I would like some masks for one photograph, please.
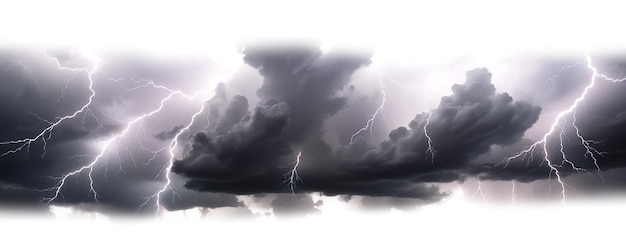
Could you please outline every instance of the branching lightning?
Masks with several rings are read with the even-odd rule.
[[[368,129],[373,139],[373,130],[374,122],[377,117],[382,111],[384,107],[386,101],[386,97],[385,86],[381,76],[379,76],[379,82],[381,86],[382,98],[381,104],[379,106],[375,111],[371,117],[372,118],[368,119],[364,127],[363,127],[358,130],[351,136],[350,140],[350,144],[354,142],[355,137],[361,133],[367,131]]]
[[[151,200],[156,200],[157,214],[161,214],[163,208],[161,205],[161,195],[169,189],[174,193],[174,197],[178,196],[177,195],[173,187],[170,186],[171,182],[170,173],[174,163],[175,158],[175,154],[174,150],[178,147],[178,140],[181,135],[189,130],[190,127],[194,124],[195,120],[199,115],[203,113],[207,105],[203,104],[201,108],[195,113],[193,115],[190,121],[186,126],[179,130],[174,137],[170,142],[169,147],[169,157],[168,164],[164,167],[160,173],[165,172],[165,176],[166,182],[161,189],[160,188],[157,192],[150,196],[145,198],[145,200],[141,205],[140,203],[139,209],[143,208]],[[208,97],[205,101],[209,101]]]
[[[561,67],[557,73],[553,76],[547,79],[551,84],[553,87],[555,83],[555,81],[559,78],[560,78],[562,73],[569,69],[574,68],[580,65],[580,63],[575,63],[577,64],[568,65]]]
[[[83,57],[89,60],[94,64],[91,69],[87,67],[73,68],[62,66],[59,60],[44,53],[47,58],[54,60],[58,69],[73,72],[84,72],[87,74],[88,84],[90,95],[87,102],[81,107],[79,109],[68,115],[60,117],[56,117],[53,122],[42,119],[40,119],[50,124],[36,135],[32,137],[15,140],[5,141],[0,141],[0,145],[17,145],[17,147],[11,150],[9,150],[1,154],[0,157],[19,152],[25,148],[29,153],[31,144],[36,141],[41,139],[43,143],[43,152],[41,156],[43,158],[46,153],[47,140],[49,140],[54,129],[60,124],[66,120],[74,118],[83,112],[90,111],[89,108],[96,94],[94,87],[93,75],[97,70],[100,59],[92,53],[87,51],[82,52]]]
[[[593,64],[591,58],[587,55],[585,55],[587,61],[586,66],[593,73],[589,83],[569,107],[558,114],[547,133],[544,134],[541,140],[537,141],[518,153],[512,156],[506,158],[500,163],[507,167],[511,160],[520,158],[522,162],[526,161],[527,166],[533,159],[533,153],[539,146],[543,152],[543,158],[542,165],[545,164],[550,168],[550,177],[554,174],[561,187],[562,203],[566,197],[566,183],[562,180],[559,168],[563,168],[565,165],[569,165],[574,171],[587,171],[583,168],[577,167],[576,164],[569,159],[564,149],[564,145],[563,141],[565,128],[561,123],[566,121],[570,115],[572,121],[570,125],[575,131],[579,141],[585,150],[585,157],[591,158],[599,176],[604,184],[604,179],[598,161],[598,157],[604,154],[592,146],[598,142],[584,138],[581,134],[579,128],[576,124],[576,109],[581,102],[584,101],[589,92],[596,84],[596,79],[599,78],[615,83],[620,83],[626,81],[626,78],[618,79],[612,78],[598,72],[597,68]],[[562,161],[559,165],[551,160],[551,153],[548,149],[548,143],[550,140],[550,136],[556,133],[557,129],[560,130],[559,137],[560,154]],[[557,74],[557,77],[567,66],[561,69]]]
[[[381,86],[382,97],[383,97],[380,105],[375,111],[372,115],[370,119],[367,120],[366,125],[358,130],[351,136],[350,141],[350,145],[358,135],[363,132],[369,130],[371,136],[373,139],[373,130],[374,122],[378,115],[382,115],[382,112],[385,105],[386,100],[385,85],[383,79],[383,74],[379,72],[379,82]],[[423,128],[423,133],[427,140],[427,148],[425,152],[427,154],[427,158],[430,158],[432,164],[434,164],[434,159],[437,152],[433,146],[433,141],[428,131],[428,127],[430,124],[432,116],[432,111],[428,111],[428,115],[425,124]],[[396,84],[397,82],[392,79],[388,79]]]
[[[178,145],[179,137],[186,132],[188,132],[191,127],[195,122],[198,116],[202,114],[206,110],[207,102],[215,95],[213,94],[204,99],[203,104],[199,110],[192,115],[191,119],[187,125],[179,130],[170,142],[167,148],[169,153],[169,158],[168,162],[161,170],[157,176],[165,172],[165,177],[166,181],[162,188],[152,195],[145,198],[144,202],[138,206],[138,210],[144,207],[152,200],[154,200],[157,207],[157,214],[161,214],[165,209],[161,204],[162,195],[165,191],[170,190],[173,192],[173,199],[178,196],[175,189],[171,185],[172,182],[170,174],[175,160],[175,154],[174,150],[176,149]],[[152,85],[155,83],[151,81],[144,81],[145,85]],[[159,152],[165,149],[162,149],[158,151],[152,151],[155,155]],[[149,161],[150,163],[154,158],[153,156]]]
[[[135,80],[115,79],[100,71],[110,81],[118,83],[124,90],[128,92],[147,87],[163,90],[169,93],[166,97],[161,100],[158,108],[143,114],[129,121],[117,121],[125,123],[124,129],[102,143],[102,147],[97,155],[79,155],[72,157],[94,157],[90,163],[75,170],[58,177],[49,177],[59,181],[52,187],[36,191],[45,192],[53,192],[53,196],[44,198],[43,201],[50,203],[63,196],[62,190],[69,177],[77,175],[84,171],[88,171],[89,183],[89,194],[95,201],[99,203],[99,196],[94,185],[93,171],[96,165],[100,163],[112,146],[120,143],[120,139],[124,138],[137,124],[137,131],[142,131],[141,126],[144,119],[162,111],[168,101],[172,100],[176,96],[181,96],[189,100],[194,100],[201,96],[206,96],[205,101],[209,100],[208,92],[200,91],[192,95],[188,95],[178,90],[174,90],[157,84],[151,80]],[[65,121],[75,118],[81,113],[92,114],[100,126],[104,126],[93,113],[90,108],[97,93],[94,89],[94,75],[98,68],[99,58],[89,51],[82,51],[82,57],[87,59],[93,63],[92,67],[71,68],[62,65],[59,60],[44,53],[46,57],[54,61],[57,69],[67,71],[87,74],[90,96],[85,104],[69,115],[57,117],[51,121],[40,117],[36,114],[30,113],[48,126],[32,137],[8,141],[1,141],[0,145],[17,145],[16,147],[1,154],[3,156],[25,150],[29,151],[32,143],[40,139],[43,143],[43,153],[41,157],[45,157],[47,143],[54,129]],[[142,143],[140,139],[137,140],[142,149],[153,154],[143,165],[148,165],[156,158],[159,153],[169,150],[170,157],[168,163],[161,170],[158,175],[165,172],[166,182],[163,187],[145,201],[140,207],[144,206],[155,197],[158,208],[157,212],[161,211],[160,199],[163,192],[170,188],[171,180],[169,175],[174,159],[174,151],[178,144],[179,136],[190,128],[198,115],[204,112],[206,106],[204,101],[202,108],[192,116],[191,120],[187,126],[179,130],[168,146],[157,150],[152,150]],[[62,100],[64,94],[69,88],[70,79],[68,80],[58,100]],[[122,82],[131,82],[138,85],[129,88],[122,85]],[[124,146],[136,167],[137,165],[128,147]],[[108,157],[106,165],[108,170]],[[118,159],[121,163],[118,152]]]
[[[480,194],[481,198],[482,196],[483,201],[487,202],[486,201],[486,198],[484,194],[482,189],[482,185],[480,179],[478,178],[476,178],[478,185],[476,190],[473,194],[472,196],[475,196],[476,194]]]
[[[302,182],[298,174],[297,169],[300,164],[301,152],[298,152],[296,159],[296,160],[284,167],[292,167],[292,169],[284,175],[284,179],[283,183],[289,186],[290,189],[293,195],[294,194],[295,196],[295,189],[298,182]]]
[[[166,98],[162,99],[158,108],[148,113],[146,113],[134,119],[127,123],[124,129],[111,138],[104,142],[103,148],[100,152],[94,159],[91,163],[80,168],[61,177],[54,177],[59,180],[58,184],[49,190],[54,190],[55,193],[53,197],[43,199],[49,203],[55,200],[59,196],[62,189],[67,179],[68,178],[77,174],[87,169],[89,170],[90,190],[90,194],[93,194],[95,200],[98,201],[98,196],[96,191],[94,187],[94,183],[93,179],[92,174],[94,167],[100,160],[104,156],[107,151],[113,144],[113,143],[126,135],[134,125],[140,122],[147,117],[149,117],[161,111],[164,107],[166,102],[170,100],[177,95],[181,95],[187,98],[194,99],[201,93],[198,93],[193,96],[188,96],[179,91],[172,91]]]
[[[432,115],[432,111],[430,111],[429,110],[427,119],[423,129],[424,131],[424,135],[427,139],[427,144],[428,146],[426,152],[430,157],[431,161],[431,164],[434,164],[434,159],[436,154],[436,150],[434,148],[432,144],[432,139],[428,133],[428,132],[427,128],[430,123]]]

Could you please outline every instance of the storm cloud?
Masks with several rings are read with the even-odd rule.
[[[298,172],[303,181],[298,187],[298,192],[321,192],[327,195],[341,194],[417,198],[432,202],[437,201],[446,194],[431,184],[461,180],[472,173],[467,165],[470,159],[485,153],[494,145],[509,145],[519,140],[527,129],[538,119],[540,108],[527,103],[515,102],[507,93],[497,93],[489,72],[485,68],[468,71],[465,83],[452,85],[453,94],[442,98],[439,107],[433,110],[428,129],[435,141],[436,155],[432,160],[426,152],[428,143],[423,131],[429,114],[419,113],[408,126],[395,129],[389,133],[389,139],[377,144],[363,135],[350,144],[336,149],[319,139],[323,122],[331,115],[347,105],[338,96],[344,89],[350,76],[360,65],[354,56],[345,58],[334,55],[318,55],[314,49],[308,54],[298,51],[277,51],[270,55],[252,50],[246,53],[247,62],[259,70],[265,82],[257,92],[262,101],[249,116],[234,112],[240,121],[224,133],[201,132],[195,135],[192,149],[188,155],[175,163],[174,172],[190,179],[185,186],[195,190],[251,194],[259,192],[278,193],[288,191],[283,184],[284,175],[289,169],[279,168],[294,160],[296,152],[303,152]],[[230,107],[239,107],[241,102],[234,98]],[[234,114],[224,114],[229,118]]]

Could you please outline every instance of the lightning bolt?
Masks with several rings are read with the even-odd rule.
[[[431,164],[434,164],[434,159],[436,154],[436,150],[434,148],[432,144],[432,139],[428,132],[427,128],[430,123],[432,115],[432,111],[429,111],[428,114],[428,118],[427,116],[426,122],[423,128],[424,132],[424,135],[427,139],[427,144],[428,146],[426,152],[430,157],[431,161]]]
[[[374,122],[378,115],[382,115],[382,112],[385,105],[386,99],[385,84],[383,78],[385,78],[384,74],[378,70],[379,81],[383,97],[380,105],[366,122],[365,126],[356,131],[350,138],[349,144],[353,143],[354,139],[361,133],[369,130],[371,136],[373,139],[373,130]],[[437,152],[433,146],[433,141],[428,131],[428,127],[430,124],[432,116],[432,111],[428,111],[428,116],[424,125],[423,130],[424,135],[427,139],[427,148],[425,152],[428,155],[426,159],[430,158],[432,164],[434,164],[434,159]],[[390,77],[385,77],[394,83],[399,83]],[[423,99],[426,100],[426,98]]]
[[[302,181],[299,176],[297,170],[297,168],[300,164],[301,152],[298,152],[296,159],[296,160],[284,167],[289,167],[293,166],[292,169],[285,174],[283,183],[286,183],[289,187],[293,195],[294,194],[295,196],[295,190],[297,182],[302,182]]]
[[[178,131],[167,147],[169,155],[169,159],[166,165],[160,171],[155,178],[165,172],[165,184],[156,192],[150,196],[144,198],[144,202],[139,205],[137,209],[141,209],[147,205],[151,200],[155,200],[155,204],[157,208],[157,215],[159,215],[166,210],[161,204],[161,196],[165,191],[170,190],[173,192],[174,198],[178,196],[175,189],[171,186],[172,182],[170,174],[175,160],[175,152],[174,152],[178,145],[179,137],[186,132],[188,132],[191,127],[199,116],[205,111],[209,101],[216,95],[214,93],[203,100],[203,104],[197,112],[193,114],[189,123]],[[153,155],[149,160],[150,163],[155,158],[157,153],[166,149],[162,149],[158,151],[149,151],[153,153]],[[144,85],[154,86],[154,82],[150,80],[146,82],[144,79]],[[210,123],[210,111],[207,116]],[[231,75],[235,72],[231,72],[227,75]],[[164,88],[168,91],[170,89]]]
[[[515,201],[515,193],[516,187],[515,180],[510,181],[512,182],[512,190],[511,192],[512,198],[511,202],[514,203]]]
[[[475,196],[476,194],[480,194],[483,199],[484,202],[486,202],[486,198],[484,194],[482,189],[482,185],[480,179],[478,178],[476,178],[478,185],[476,190],[473,194],[472,196]]]
[[[137,131],[142,131],[141,126],[144,119],[162,111],[168,101],[172,100],[176,96],[181,96],[189,100],[193,100],[206,94],[206,92],[201,91],[189,96],[181,91],[171,89],[157,84],[151,80],[129,80],[138,85],[130,88],[124,86],[121,82],[129,82],[124,79],[115,79],[103,72],[100,72],[109,80],[118,83],[125,91],[129,92],[146,87],[150,87],[168,92],[170,94],[161,100],[158,108],[137,117],[129,121],[125,121],[126,125],[123,129],[104,142],[100,151],[95,157],[91,155],[83,155],[72,157],[94,157],[90,163],[75,170],[58,177],[49,177],[59,181],[52,187],[38,191],[52,191],[54,195],[42,199],[48,203],[55,201],[59,196],[63,196],[61,191],[69,178],[79,174],[84,171],[88,171],[89,183],[89,196],[93,195],[94,201],[99,202],[99,196],[94,185],[93,172],[95,167],[107,154],[111,147],[117,143],[130,132],[133,127],[140,125]],[[94,89],[94,75],[98,67],[100,60],[95,54],[87,51],[81,51],[82,57],[88,59],[95,65],[91,68],[87,67],[73,68],[63,66],[59,60],[44,53],[47,58],[54,60],[57,69],[79,73],[87,73],[90,95],[87,102],[77,110],[70,114],[62,117],[57,117],[52,121],[44,119],[35,114],[32,114],[42,122],[47,124],[48,126],[32,137],[9,141],[1,141],[0,145],[17,145],[16,148],[4,152],[1,156],[5,156],[9,154],[16,153],[24,149],[29,150],[32,143],[38,140],[42,140],[44,144],[44,151],[42,158],[45,156],[47,142],[50,138],[53,130],[64,121],[72,119],[83,113],[90,113],[102,127],[102,124],[93,113],[90,108],[96,93]],[[151,150],[138,140],[141,148],[153,154],[144,165],[150,164],[156,157],[160,153],[169,148],[170,159],[159,174],[166,170],[166,185],[147,200],[142,206],[152,198],[156,198],[159,212],[161,211],[160,200],[160,195],[171,185],[171,180],[169,175],[174,159],[174,149],[177,148],[179,136],[189,129],[199,114],[203,113],[206,105],[203,104],[201,109],[193,115],[189,124],[178,132],[172,141],[170,141],[169,146],[158,150]],[[60,100],[63,98],[63,94],[69,87],[70,80],[62,90]],[[127,146],[125,147],[137,167],[137,165]],[[123,171],[121,165],[119,170]]]
[[[368,130],[369,129],[370,134],[373,139],[373,128],[374,122],[376,118],[382,111],[384,107],[386,100],[386,95],[384,82],[382,79],[382,75],[379,75],[379,82],[381,86],[382,98],[381,104],[379,106],[375,111],[371,117],[371,118],[367,120],[366,125],[355,132],[351,137],[349,143],[352,144],[357,135]]]
[[[552,86],[554,86],[555,82],[558,78],[560,78],[562,73],[569,69],[574,68],[580,65],[580,63],[575,63],[577,64],[568,65],[561,67],[557,73],[553,76],[547,79],[547,81],[551,83]]]
[[[432,138],[428,131],[428,127],[430,124],[433,114],[433,112],[429,107],[428,103],[429,95],[423,95],[424,105],[427,111],[428,115],[426,119],[426,121],[423,127],[423,133],[427,140],[427,148],[425,152],[427,155],[427,159],[430,158],[431,162],[431,164],[434,164],[434,160],[437,152],[434,147]],[[427,85],[425,89],[424,87],[423,93],[427,93],[431,91],[429,90]]]
[[[175,95],[180,95],[191,100],[196,99],[202,92],[197,93],[193,96],[189,96],[179,91],[172,91],[166,98],[162,99],[158,108],[135,118],[126,124],[123,130],[103,143],[103,148],[100,152],[94,159],[92,162],[76,170],[59,177],[53,177],[59,180],[58,184],[49,190],[54,190],[54,196],[43,199],[49,203],[55,200],[59,196],[64,185],[68,177],[70,177],[80,173],[85,170],[89,170],[88,174],[90,182],[90,194],[93,194],[94,199],[98,202],[98,195],[94,187],[94,181],[92,175],[94,167],[106,153],[111,146],[117,141],[129,133],[129,132],[134,125],[155,114],[160,112],[165,107],[165,103],[171,100]]]
[[[183,133],[187,132],[194,123],[197,117],[204,112],[206,106],[206,101],[210,100],[211,97],[206,99],[201,108],[195,113],[193,115],[189,123],[178,132],[170,142],[169,147],[169,157],[168,164],[163,168],[159,174],[165,171],[165,177],[166,181],[162,188],[152,195],[148,197],[145,197],[145,201],[139,205],[138,209],[140,209],[147,205],[150,201],[154,199],[157,207],[157,214],[161,214],[164,209],[161,205],[161,195],[169,189],[174,193],[174,197],[178,196],[175,190],[171,185],[171,178],[170,173],[174,163],[175,159],[175,153],[174,151],[177,147],[179,138]]]
[[[49,126],[45,128],[33,137],[18,139],[19,140],[0,141],[0,145],[17,145],[17,147],[0,154],[0,158],[10,154],[17,153],[25,148],[29,153],[31,144],[36,141],[41,139],[43,143],[43,151],[41,158],[43,159],[46,153],[47,142],[50,138],[53,131],[58,125],[67,120],[74,118],[85,111],[90,112],[89,106],[91,105],[96,92],[93,88],[94,84],[93,75],[96,71],[100,59],[91,52],[83,50],[81,51],[82,57],[87,59],[94,63],[93,67],[90,69],[87,67],[73,68],[62,66],[58,59],[50,56],[46,53],[43,54],[48,58],[53,60],[56,64],[57,69],[74,72],[84,72],[87,74],[88,84],[90,95],[87,102],[77,110],[68,115],[54,118],[54,122],[41,119],[47,122]]]
[[[541,140],[537,141],[518,153],[512,156],[506,158],[497,165],[503,164],[505,168],[512,160],[520,158],[524,161],[527,161],[526,166],[532,161],[532,154],[537,148],[541,148],[543,155],[543,160],[541,165],[546,164],[550,170],[550,179],[553,172],[557,180],[561,187],[561,202],[564,202],[566,195],[566,183],[562,180],[560,172],[558,168],[562,168],[566,164],[576,171],[587,171],[582,168],[577,167],[575,163],[569,160],[564,149],[563,137],[565,129],[561,123],[566,121],[571,115],[572,121],[569,125],[575,130],[578,139],[585,150],[584,156],[591,158],[599,176],[604,184],[604,179],[598,161],[598,156],[602,156],[604,153],[599,151],[592,146],[598,142],[586,139],[581,134],[579,128],[576,124],[576,109],[580,103],[584,101],[589,92],[596,84],[596,79],[599,78],[615,83],[620,83],[626,81],[626,78],[618,79],[612,78],[598,72],[597,68],[593,64],[591,58],[585,54],[587,68],[593,73],[588,84],[581,93],[567,109],[561,111],[556,117],[549,130],[543,136]],[[557,164],[550,160],[551,155],[548,149],[548,144],[551,135],[556,134],[557,127],[560,131],[559,135],[560,153],[562,160],[561,164]],[[565,67],[559,71],[557,75],[561,73]]]

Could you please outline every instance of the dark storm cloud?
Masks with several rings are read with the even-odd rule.
[[[192,150],[185,159],[174,165],[174,172],[184,173],[194,176],[209,176],[217,182],[229,181],[245,171],[251,174],[267,174],[268,169],[275,177],[285,170],[277,168],[293,160],[287,158],[294,153],[290,146],[301,145],[306,141],[318,142],[322,132],[323,121],[346,105],[346,98],[338,93],[347,85],[351,73],[370,62],[368,57],[359,55],[322,57],[316,49],[290,48],[267,51],[248,49],[244,60],[253,67],[258,68],[264,79],[263,85],[257,92],[261,103],[248,114],[248,103],[245,97],[235,96],[217,122],[218,126],[212,131],[195,134]],[[275,189],[281,187],[281,179],[275,184],[276,179],[271,178],[266,180],[259,179],[254,182],[266,182],[261,186],[271,186]],[[206,168],[207,164],[216,168]],[[249,188],[244,185],[243,189]]]
[[[434,139],[434,147],[437,151],[433,164],[429,164],[427,152],[427,139],[424,134],[424,128],[429,114],[423,113],[418,115],[410,122],[408,127],[401,127],[390,132],[390,140],[382,143],[380,150],[370,150],[357,161],[374,175],[380,171],[400,175],[415,174],[414,178],[423,181],[439,181],[464,173],[456,170],[475,156],[488,152],[491,145],[506,145],[511,144],[519,140],[525,131],[532,126],[537,119],[540,111],[538,107],[526,103],[516,102],[506,93],[496,93],[495,88],[491,81],[491,75],[485,68],[468,71],[465,84],[456,84],[452,86],[453,95],[442,97],[439,107],[433,111],[431,119],[427,128],[429,135]]]
[[[224,116],[220,117],[222,119],[219,119],[215,129],[216,133],[221,134],[225,133],[236,124],[241,122],[244,116],[249,116],[249,112],[248,110],[249,106],[248,101],[245,97],[239,95],[235,95],[232,99],[226,108]]]
[[[218,193],[202,193],[195,191],[181,188],[176,190],[176,193],[172,192],[165,192],[162,197],[163,201],[161,204],[166,209],[171,211],[188,209],[196,207],[212,208],[227,207],[244,207],[244,204],[238,200],[236,196],[230,194]]]
[[[427,143],[423,130],[427,117],[426,113],[418,114],[409,125],[391,131],[388,140],[376,145],[364,137],[359,137],[350,145],[335,150],[319,139],[326,119],[347,105],[341,95],[354,71],[369,61],[354,55],[337,54],[319,55],[315,49],[304,50],[259,51],[251,50],[246,52],[246,62],[259,70],[264,79],[263,84],[257,93],[262,102],[248,115],[243,111],[242,101],[232,100],[230,110],[240,110],[224,114],[239,121],[226,132],[209,131],[196,134],[191,152],[183,159],[176,162],[173,171],[189,178],[186,187],[196,190],[245,194],[285,192],[284,174],[291,169],[280,168],[295,159],[296,152],[301,151],[302,155],[298,171],[303,181],[296,190],[320,192],[331,196],[340,194],[416,198],[424,202],[435,202],[447,194],[430,183],[458,181],[472,172],[463,166],[471,159],[487,152],[494,145],[509,145],[519,140],[523,134],[538,118],[540,109],[527,103],[515,102],[507,93],[496,93],[490,74],[485,68],[468,71],[466,83],[452,85],[453,94],[442,98],[440,106],[434,110],[429,127],[429,133],[436,142],[437,155],[432,165],[426,153]]]

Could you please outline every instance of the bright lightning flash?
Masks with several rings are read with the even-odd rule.
[[[161,197],[162,193],[169,189],[176,195],[175,190],[170,186],[171,182],[170,173],[174,163],[175,157],[174,151],[178,145],[179,138],[183,133],[187,132],[194,123],[197,117],[204,112],[206,105],[202,105],[202,106],[192,117],[189,123],[176,134],[172,140],[169,145],[169,153],[170,157],[167,166],[163,170],[165,173],[166,182],[161,189],[159,189],[156,193],[149,197],[146,197],[145,202],[140,205],[139,208],[144,207],[150,200],[155,199],[157,208],[157,214],[161,214],[163,208],[161,205]],[[204,100],[208,101],[209,99]]]
[[[384,83],[382,79],[382,75],[379,75],[379,82],[381,86],[382,95],[382,99],[381,103],[378,108],[377,108],[373,114],[370,119],[368,119],[364,127],[363,127],[358,130],[351,136],[350,140],[350,144],[353,143],[353,142],[357,135],[368,130],[369,129],[370,134],[373,139],[373,130],[374,122],[377,117],[382,111],[384,107],[386,100],[386,96],[385,87]]]
[[[604,179],[598,161],[598,157],[604,154],[592,146],[598,142],[586,139],[582,136],[576,123],[576,108],[585,98],[589,92],[596,84],[596,79],[599,78],[615,83],[626,81],[626,78],[620,79],[612,78],[598,72],[597,68],[593,64],[591,58],[586,54],[587,68],[592,71],[592,75],[589,84],[585,87],[583,91],[568,108],[560,112],[555,119],[547,133],[544,134],[541,140],[535,142],[525,149],[514,155],[506,158],[498,165],[503,164],[505,168],[512,160],[520,158],[527,165],[532,161],[533,153],[539,146],[543,152],[543,160],[542,165],[545,164],[550,168],[550,176],[554,173],[561,187],[562,203],[565,199],[566,195],[566,183],[562,180],[559,168],[563,168],[566,164],[576,171],[585,171],[584,168],[580,168],[567,157],[564,148],[563,138],[565,129],[561,123],[571,116],[572,120],[570,125],[575,129],[576,135],[580,141],[581,145],[585,148],[585,157],[591,158],[599,176],[604,184]],[[561,164],[553,162],[550,158],[551,154],[548,149],[548,144],[551,135],[555,134],[557,130],[560,130],[559,137],[560,149],[560,153],[562,160]]]
[[[172,100],[175,96],[179,95],[189,100],[194,100],[203,95],[205,101],[209,100],[212,96],[203,91],[198,92],[193,95],[188,95],[178,90],[173,90],[164,86],[157,85],[153,80],[131,80],[131,82],[141,85],[130,88],[126,88],[120,85],[124,90],[129,92],[146,87],[151,87],[156,89],[163,90],[169,93],[165,98],[161,100],[158,108],[137,117],[127,122],[123,130],[122,130],[101,144],[101,150],[88,165],[83,166],[71,172],[65,174],[59,177],[50,177],[59,181],[55,186],[45,189],[36,191],[53,191],[55,195],[42,199],[50,203],[54,201],[60,196],[63,196],[61,192],[68,178],[79,174],[84,171],[88,171],[90,192],[96,202],[99,202],[92,175],[94,167],[99,163],[113,145],[128,134],[133,127],[137,125],[139,130],[144,119],[162,111],[168,101]],[[97,70],[100,59],[93,53],[89,51],[81,51],[82,57],[87,59],[95,65],[91,68],[85,67],[77,68],[73,68],[62,66],[59,60],[44,53],[45,56],[55,61],[57,69],[74,72],[83,72],[87,74],[90,93],[88,101],[82,106],[71,114],[61,117],[57,117],[52,121],[45,120],[34,114],[33,115],[49,125],[33,137],[9,141],[1,141],[0,145],[17,145],[17,147],[1,154],[1,156],[16,153],[24,149],[29,151],[32,143],[38,140],[42,140],[44,152],[41,157],[45,157],[47,141],[50,139],[52,131],[63,122],[74,118],[83,113],[88,113],[93,116],[90,107],[96,94],[93,76]],[[148,198],[140,207],[145,206],[151,199],[155,198],[158,208],[157,212],[160,213],[162,208],[160,204],[160,195],[170,187],[171,181],[169,173],[171,169],[174,159],[174,151],[177,146],[180,135],[187,131],[195,121],[196,117],[204,111],[206,106],[203,101],[202,108],[192,116],[190,123],[179,131],[169,144],[169,147],[164,148],[157,151],[150,150],[138,140],[143,149],[154,154],[145,165],[153,161],[158,153],[168,149],[170,157],[168,163],[160,173],[166,171],[166,183],[158,192]],[[109,80],[114,82],[121,83],[125,79],[114,79],[110,77],[105,73],[101,72]],[[68,88],[67,84],[62,93]]]
[[[58,69],[73,72],[85,72],[87,75],[90,94],[87,103],[71,114],[64,116],[54,118],[54,122],[41,119],[50,125],[33,137],[7,141],[0,141],[0,145],[17,145],[17,147],[11,150],[9,150],[1,154],[0,157],[19,152],[25,148],[29,153],[31,144],[36,141],[41,139],[43,143],[43,152],[41,156],[42,158],[46,155],[47,140],[49,140],[54,129],[64,121],[77,117],[80,114],[84,112],[90,112],[89,108],[97,92],[93,88],[94,84],[93,75],[98,67],[100,59],[91,52],[81,51],[82,56],[94,63],[93,67],[91,69],[87,67],[73,68],[62,66],[59,60],[44,53],[46,57],[54,60]]]
[[[428,132],[427,128],[430,123],[432,115],[432,111],[430,111],[429,110],[427,119],[423,129],[424,131],[424,135],[427,139],[427,143],[428,145],[426,152],[430,157],[431,159],[431,164],[434,164],[434,160],[436,153],[436,151],[433,146],[432,139],[428,133]]]
[[[299,176],[297,171],[297,167],[301,164],[300,163],[301,152],[298,152],[296,159],[296,160],[286,166],[286,167],[290,167],[293,166],[291,170],[284,175],[284,179],[283,183],[284,183],[290,186],[289,187],[293,195],[294,194],[295,196],[295,190],[297,182],[302,182],[302,181]]]
[[[191,99],[195,99],[200,93],[193,96],[188,96],[179,91],[172,91],[166,98],[162,99],[158,108],[148,113],[142,115],[134,119],[127,123],[124,129],[114,136],[108,140],[103,144],[103,148],[100,152],[91,163],[65,175],[56,178],[60,180],[56,186],[50,189],[56,191],[53,197],[44,199],[49,203],[55,200],[60,194],[61,190],[65,183],[68,178],[81,172],[87,169],[89,170],[90,188],[90,193],[94,194],[94,199],[98,202],[98,196],[94,188],[94,182],[92,176],[92,174],[94,167],[105,154],[108,149],[113,145],[113,143],[126,135],[134,125],[140,122],[145,118],[149,117],[161,111],[164,107],[166,102],[172,99],[176,95],[181,95],[187,98]]]

